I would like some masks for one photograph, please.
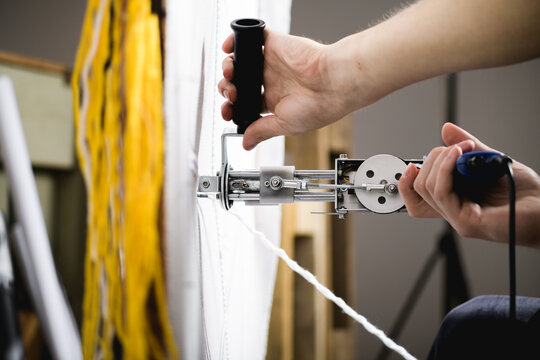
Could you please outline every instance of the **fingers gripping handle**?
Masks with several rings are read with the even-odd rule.
[[[235,20],[230,24],[234,32],[234,76],[233,81],[237,90],[237,99],[233,105],[233,121],[238,127],[237,132],[242,135],[249,125],[260,118],[261,107],[262,103],[261,89],[263,80],[263,72],[264,60],[262,50],[264,42],[263,32],[265,25],[264,20],[244,18]]]

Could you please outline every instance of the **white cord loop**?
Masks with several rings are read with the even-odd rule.
[[[290,258],[284,250],[276,246],[261,232],[254,229],[243,220],[241,216],[233,211],[228,211],[238,219],[240,223],[256,237],[261,240],[262,244],[283,260],[290,268],[301,276],[314,286],[319,292],[329,300],[333,302],[348,315],[363,326],[367,331],[380,339],[383,344],[400,355],[405,359],[410,360],[417,359],[409,353],[405,348],[397,344],[382,331],[369,322],[365,317],[359,314],[346,303],[342,298],[338,297],[330,290],[319,282],[314,275],[302,267],[295,261]]]

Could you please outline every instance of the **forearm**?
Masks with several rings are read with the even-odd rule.
[[[404,86],[432,77],[453,72],[471,69],[505,65],[530,59],[540,55],[540,0],[423,0],[404,10],[387,20],[371,28],[343,39],[329,47],[329,56],[335,64],[341,62],[340,66],[331,66],[335,71],[349,71],[355,73],[348,76],[357,80],[356,85],[362,96],[355,107],[362,107]]]

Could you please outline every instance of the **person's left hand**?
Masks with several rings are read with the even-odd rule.
[[[253,122],[246,130],[243,140],[243,145],[246,150],[251,150],[259,143],[274,136],[300,134],[326,126],[342,118],[351,112],[374,101],[374,91],[367,91],[364,87],[371,82],[361,76],[359,67],[345,45],[339,44],[325,45],[306,38],[279,33],[268,28],[263,31],[265,37],[262,106],[261,112],[269,114]],[[221,112],[223,119],[229,121],[233,116],[233,104],[237,99],[237,90],[232,81],[234,76],[234,64],[233,60],[234,38],[232,34],[223,42],[222,50],[229,55],[222,61],[223,76],[218,85],[218,90],[227,100],[222,106]]]

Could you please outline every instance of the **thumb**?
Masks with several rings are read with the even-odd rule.
[[[456,125],[452,123],[445,123],[442,129],[442,138],[446,146],[454,145],[466,140],[472,140],[475,144],[475,150],[494,151],[494,150],[483,143],[471,134]]]
[[[266,140],[279,135],[283,135],[285,133],[281,128],[280,123],[280,119],[275,115],[268,115],[260,118],[254,122],[246,129],[243,140],[243,146],[247,151],[251,150],[262,141]]]

